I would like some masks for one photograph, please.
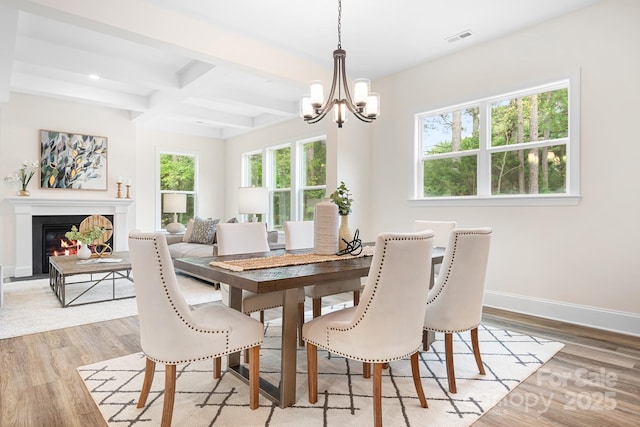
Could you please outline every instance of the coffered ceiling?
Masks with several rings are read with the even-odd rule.
[[[324,80],[327,85],[331,76],[332,52],[337,46],[337,1],[266,0],[0,0],[0,103],[7,103],[13,91],[126,110],[138,126],[224,139],[297,117],[299,98],[308,91],[310,80]],[[375,80],[427,61],[488,41],[593,4],[599,0],[403,0],[388,1],[344,0],[342,16],[342,46],[347,52],[347,71],[349,78],[366,77]],[[384,94],[380,95],[384,114]],[[469,37],[456,37],[468,31]]]

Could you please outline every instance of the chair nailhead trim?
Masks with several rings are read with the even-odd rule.
[[[384,244],[381,250],[382,252],[381,258],[378,270],[377,269],[375,283],[370,297],[361,316],[348,328],[327,328],[326,332],[327,336],[326,343],[329,344],[329,330],[342,331],[346,331],[355,328],[362,320],[368,311],[370,302],[374,297],[379,287],[381,276],[381,274],[385,259],[389,241],[410,240],[422,240],[431,239],[433,236],[426,237],[405,236],[401,237],[392,237],[384,239]],[[348,358],[359,361],[371,363],[385,363],[389,361],[405,359],[415,353],[417,350],[397,358],[380,360],[382,359],[367,359],[357,358],[347,354],[329,348],[324,344],[314,342],[309,340],[304,340],[310,342],[316,346]]]
[[[229,330],[213,330],[209,331],[198,328],[189,323],[178,311],[171,297],[166,284],[165,272],[162,266],[157,236],[151,236],[147,237],[129,237],[136,240],[153,240],[156,258],[162,284],[165,294],[171,306],[178,317],[187,327],[197,332],[208,334],[225,334],[226,343],[224,352],[219,352],[215,354],[202,357],[179,360],[166,360],[152,357],[144,352],[146,357],[157,363],[166,364],[178,364],[187,363],[214,358],[221,357],[232,353],[259,346],[264,342],[260,340],[251,345],[247,345],[232,349],[229,348]]]

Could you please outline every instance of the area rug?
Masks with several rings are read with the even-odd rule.
[[[73,306],[63,308],[49,285],[49,279],[38,279],[36,280],[9,282],[4,282],[4,303],[0,310],[0,339],[8,338],[125,317],[137,315],[137,308],[135,298]],[[178,281],[188,302],[193,305],[221,299],[220,292],[214,289],[211,285],[184,275],[177,275]],[[111,283],[102,283],[78,299],[78,302],[103,299],[113,292]],[[135,295],[133,283],[126,279],[119,279],[116,284],[116,296]],[[69,286],[67,301],[79,295],[86,285]],[[80,275],[77,280],[83,280]]]
[[[443,340],[436,340],[429,351],[420,353],[422,382],[429,408],[421,409],[415,392],[409,360],[393,362],[383,373],[383,422],[385,426],[468,426],[496,404],[561,349],[563,344],[505,330],[482,326],[478,330],[486,376],[479,376],[467,333],[456,335],[454,343],[457,394],[448,393]],[[373,426],[371,379],[362,378],[362,364],[319,350],[318,356],[318,403],[308,404],[305,349],[300,348],[297,357],[297,404],[283,410],[261,395],[259,409],[251,411],[248,405],[248,385],[226,371],[220,380],[213,380],[211,360],[177,367],[177,387],[173,419],[174,426]],[[160,424],[163,403],[164,367],[159,364],[145,409],[135,408],[144,374],[145,359],[141,353],[131,355],[78,368],[79,373],[109,426],[156,426]],[[279,366],[280,325],[278,321],[265,324],[265,342],[261,350],[261,375],[277,382]]]

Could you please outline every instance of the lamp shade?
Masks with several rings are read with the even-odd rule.
[[[238,190],[238,206],[240,214],[263,214],[267,212],[269,207],[268,189],[264,187],[240,187]]]
[[[163,213],[187,213],[187,194],[169,193],[165,193],[163,196],[164,205],[163,203]]]

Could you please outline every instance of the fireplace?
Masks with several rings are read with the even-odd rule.
[[[45,215],[41,216],[32,216],[32,241],[33,275],[49,273],[49,256],[75,254],[76,250],[75,242],[71,241],[65,237],[65,232],[70,231],[73,224],[78,228],[80,224],[88,215]],[[106,243],[113,247],[113,235]],[[112,222],[113,222],[113,215],[103,215]]]
[[[129,212],[134,203],[134,199],[119,198],[92,198],[84,196],[71,199],[63,195],[54,197],[8,197],[4,198],[14,207],[15,236],[14,240],[15,250],[15,264],[13,268],[5,266],[5,271],[9,270],[9,277],[27,277],[32,275],[34,270],[33,259],[33,231],[32,218],[38,216],[61,216],[76,215],[82,218],[71,225],[78,226],[82,219],[90,215],[102,215],[106,217],[111,215],[113,227],[113,243],[112,247],[114,251],[124,251],[128,249],[127,238],[129,230],[135,226],[134,212]]]

